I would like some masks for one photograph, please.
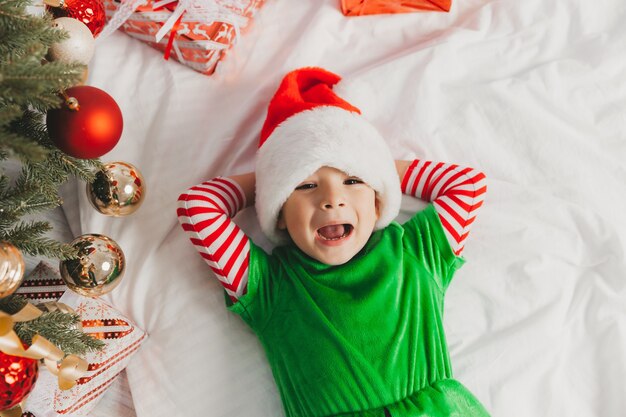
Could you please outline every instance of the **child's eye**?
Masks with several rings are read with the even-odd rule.
[[[299,185],[294,189],[298,190],[306,190],[311,189],[315,187],[315,184],[311,183],[307,183]]]
[[[364,183],[361,179],[357,178],[349,178],[344,181],[344,184],[349,185],[360,184]]]

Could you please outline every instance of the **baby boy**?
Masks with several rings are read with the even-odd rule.
[[[304,68],[287,74],[270,104],[261,137],[255,173],[216,178],[191,188],[180,196],[178,214],[182,226],[226,290],[228,307],[250,326],[262,342],[288,417],[346,417],[489,416],[481,404],[461,383],[453,379],[443,327],[443,298],[454,273],[465,261],[460,257],[477,209],[481,206],[486,189],[483,173],[456,165],[419,160],[394,161],[384,140],[355,107],[337,95],[339,76],[318,68]],[[257,246],[230,220],[240,210],[254,203],[262,230],[276,246],[270,255]],[[400,209],[401,192],[427,201],[431,204],[401,225],[394,221]]]

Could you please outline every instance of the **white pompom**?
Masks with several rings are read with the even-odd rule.
[[[48,59],[51,61],[58,61],[67,63],[74,62],[78,62],[87,65],[93,56],[95,45],[95,40],[89,28],[83,23],[77,19],[66,17],[61,17],[54,20],[54,25],[64,30],[69,33],[69,38],[59,43],[53,44],[48,51]]]

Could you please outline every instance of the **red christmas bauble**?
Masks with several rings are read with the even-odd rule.
[[[17,405],[30,393],[33,388],[38,376],[38,362],[32,359],[8,355],[0,351],[0,411],[7,410]]]
[[[104,6],[102,0],[65,0],[65,1],[62,7],[46,7],[52,13],[55,18],[62,17],[68,17],[76,19],[84,23],[91,31],[94,37],[95,38],[102,30],[105,25],[106,21]]]
[[[77,100],[78,108],[75,110],[71,109],[72,105],[67,101],[58,109],[52,109],[47,112],[46,122],[50,138],[60,150],[71,156],[82,159],[98,158],[111,150],[117,143],[121,136],[123,128],[123,120],[121,110],[113,98],[103,90],[90,86],[76,86],[65,90],[66,95]]]

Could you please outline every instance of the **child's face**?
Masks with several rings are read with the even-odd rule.
[[[279,230],[287,230],[292,240],[303,252],[326,265],[340,265],[347,262],[362,249],[371,235],[379,215],[378,202],[374,190],[358,178],[349,176],[338,169],[323,166],[296,187],[283,206],[278,221]]]

